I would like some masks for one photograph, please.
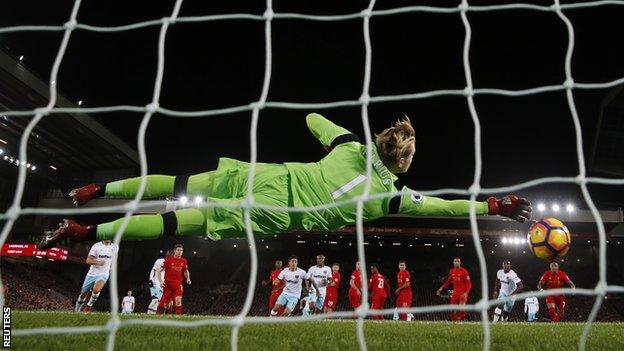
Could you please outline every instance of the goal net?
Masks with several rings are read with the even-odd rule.
[[[312,15],[301,13],[278,13],[273,11],[272,0],[267,0],[265,12],[261,15],[246,13],[184,17],[179,15],[183,0],[176,0],[168,17],[113,27],[95,26],[77,22],[82,0],[76,0],[68,19],[63,25],[51,26],[25,25],[0,28],[0,33],[24,31],[51,31],[64,32],[49,78],[50,87],[48,104],[30,111],[4,111],[5,116],[33,116],[20,138],[19,159],[27,161],[27,144],[33,130],[42,119],[58,113],[99,113],[125,111],[144,114],[138,132],[138,149],[142,181],[138,193],[134,199],[115,209],[125,211],[125,222],[117,232],[114,242],[118,244],[131,215],[141,207],[141,199],[146,187],[147,163],[145,144],[146,130],[150,120],[155,113],[176,117],[207,117],[248,111],[251,115],[250,138],[250,164],[247,198],[241,206],[244,213],[251,263],[247,292],[244,304],[239,314],[231,318],[218,319],[208,318],[190,321],[161,319],[119,319],[118,278],[117,262],[112,264],[110,284],[111,310],[108,324],[97,326],[13,329],[14,336],[78,333],[108,333],[107,350],[114,350],[116,334],[120,328],[135,325],[152,325],[188,328],[212,325],[231,325],[231,349],[236,351],[240,328],[247,324],[272,323],[289,323],[341,317],[357,317],[357,337],[361,351],[367,349],[363,321],[368,316],[394,313],[394,309],[378,310],[369,309],[367,289],[362,290],[362,306],[354,311],[341,311],[307,317],[275,318],[248,316],[251,306],[257,281],[258,259],[249,210],[261,206],[254,202],[252,188],[257,158],[257,127],[260,113],[268,109],[325,109],[346,106],[359,106],[366,144],[367,173],[364,194],[350,201],[357,204],[356,238],[358,258],[362,266],[367,267],[364,249],[363,207],[365,202],[373,197],[392,197],[401,193],[370,194],[372,166],[372,137],[369,125],[369,105],[388,101],[406,101],[444,96],[463,96],[474,127],[474,174],[471,186],[467,189],[442,189],[420,192],[426,195],[448,194],[469,196],[472,201],[470,208],[470,226],[479,264],[481,295],[476,303],[463,306],[446,305],[400,308],[398,312],[418,314],[462,309],[480,313],[483,332],[483,350],[489,350],[491,340],[488,310],[501,301],[489,300],[486,263],[479,236],[475,205],[476,198],[481,194],[503,194],[534,186],[555,183],[566,183],[578,185],[597,225],[599,241],[599,280],[594,289],[575,289],[574,294],[596,297],[578,344],[580,351],[585,349],[586,341],[605,295],[610,292],[624,292],[624,286],[608,285],[606,274],[606,231],[599,212],[588,190],[588,183],[624,185],[624,179],[587,177],[583,144],[583,134],[574,98],[574,90],[605,89],[624,83],[624,78],[608,82],[590,83],[575,82],[572,72],[572,59],[575,43],[574,25],[565,14],[567,10],[613,5],[624,5],[624,1],[597,1],[563,4],[556,0],[549,6],[522,3],[482,6],[473,6],[466,0],[453,7],[421,6],[409,6],[380,10],[375,9],[375,0],[359,12],[339,15]],[[195,111],[177,111],[161,106],[161,86],[165,69],[165,51],[168,30],[177,23],[190,22],[229,21],[231,20],[264,21],[265,67],[261,93],[257,100],[241,106]],[[473,99],[477,95],[492,95],[516,97],[557,91],[565,92],[570,116],[574,126],[579,175],[572,177],[546,177],[504,187],[481,188],[482,161],[481,122]],[[365,52],[364,77],[360,96],[351,100],[314,103],[279,102],[267,100],[272,74],[272,22],[284,19],[306,21],[361,21]],[[57,107],[57,78],[66,49],[74,31],[115,32],[129,31],[146,27],[160,27],[157,68],[152,100],[144,106],[110,106],[71,108]],[[463,88],[425,91],[410,94],[371,96],[370,91],[373,50],[370,33],[371,17],[396,15],[415,12],[459,16],[465,30],[462,55],[465,84]],[[563,61],[565,80],[559,84],[542,86],[520,90],[474,87],[469,56],[471,46],[472,30],[468,15],[473,12],[500,12],[514,10],[532,11],[552,14],[553,21],[559,21],[567,30],[567,43],[552,43],[568,46]],[[44,208],[21,208],[27,169],[23,166],[18,168],[18,178],[13,203],[1,217],[5,222],[0,235],[0,245],[4,244],[16,220],[23,215],[38,215],[79,214],[109,211],[113,208],[64,209]],[[572,289],[567,288],[517,294],[517,298],[538,297],[571,293]],[[361,270],[362,282],[368,281],[365,268]],[[4,296],[0,288],[0,304],[4,306]],[[216,204],[206,203],[201,206],[220,206]],[[338,206],[343,203],[336,203],[324,207]]]

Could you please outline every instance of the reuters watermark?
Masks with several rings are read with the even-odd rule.
[[[10,307],[3,307],[3,348],[11,348],[11,311]]]

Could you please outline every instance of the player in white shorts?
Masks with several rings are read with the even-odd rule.
[[[527,318],[528,322],[532,322],[537,320],[537,319],[536,315],[539,310],[539,303],[537,298],[535,297],[529,297],[525,299],[525,304],[524,311],[526,315],[527,313]]]
[[[99,296],[102,289],[109,278],[111,262],[118,252],[118,246],[111,242],[111,240],[104,240],[94,244],[91,248],[85,261],[90,267],[81,289],[81,292],[76,302],[75,309],[76,312],[83,310],[83,306],[89,293],[91,292],[91,296],[84,309],[85,314],[91,312],[94,304]]]
[[[309,278],[308,274],[303,270],[297,267],[298,261],[298,257],[293,255],[289,258],[288,267],[281,271],[278,276],[274,281],[274,286],[285,282],[284,287],[282,292],[278,298],[274,307],[271,311],[271,317],[276,316],[279,310],[283,307],[285,307],[282,316],[290,316],[301,297],[302,287],[302,282],[311,280],[312,284],[318,293],[318,288],[315,282]]]
[[[132,297],[132,291],[128,290],[127,294],[128,295],[123,298],[122,303],[122,314],[129,314],[133,313],[135,305],[135,299],[133,295]]]
[[[499,300],[503,300],[509,297],[510,299],[505,302],[502,309],[498,306],[495,308],[493,322],[495,323],[499,321],[507,321],[511,311],[515,302],[515,294],[519,292],[524,288],[522,282],[516,273],[511,268],[511,264],[509,260],[504,260],[502,264],[503,269],[498,270],[496,278],[493,296],[494,299],[498,298]]]
[[[160,284],[160,281],[157,276],[157,271],[161,268],[165,258],[158,258],[155,262],[151,271],[150,272],[149,281],[151,301],[148,307],[147,314],[156,314],[157,308],[161,298],[163,294],[163,288]],[[164,270],[161,270],[162,279],[164,282]],[[166,256],[171,256],[171,250],[166,252]]]
[[[311,292],[308,297],[310,304],[310,308],[302,314],[306,316],[310,314],[310,310],[313,313],[318,313],[322,312],[326,295],[326,290],[327,286],[332,279],[332,269],[324,264],[325,260],[325,256],[322,254],[318,254],[316,258],[317,264],[309,268],[308,273],[310,280],[315,282],[318,289],[318,293]],[[309,284],[307,281],[305,286],[309,289]]]

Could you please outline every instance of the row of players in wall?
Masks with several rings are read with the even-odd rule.
[[[282,260],[275,260],[275,268],[270,274],[269,280],[262,283],[266,285],[271,284],[271,294],[269,300],[270,316],[290,316],[298,305],[304,316],[314,313],[332,312],[337,304],[339,287],[341,282],[340,267],[339,263],[334,263],[331,268],[325,265],[325,256],[320,254],[316,256],[317,264],[309,268],[307,272],[298,267],[298,258],[293,255],[289,259],[287,268],[282,268]],[[497,271],[494,289],[493,298],[502,300],[500,306],[495,307],[493,322],[506,321],[515,303],[514,295],[523,290],[524,286],[520,278],[512,268],[510,260],[503,260],[502,269]],[[461,259],[456,257],[445,281],[436,292],[437,296],[442,296],[443,291],[453,285],[450,304],[466,305],[472,285],[469,273],[461,264]],[[380,273],[378,265],[372,264],[370,268],[370,277],[367,288],[371,291],[371,309],[383,309],[391,291],[387,277]],[[395,293],[397,308],[412,307],[411,277],[404,260],[399,260]],[[549,270],[543,273],[538,283],[538,290],[562,288],[566,283],[575,289],[574,284],[565,272],[559,269],[558,263],[552,262]],[[361,306],[362,289],[360,263],[356,261],[355,268],[350,277],[348,297],[351,306],[354,310]],[[552,295],[545,298],[551,321],[558,322],[565,316],[565,295]],[[525,312],[529,321],[534,321],[539,310],[538,298],[530,297],[525,300]],[[451,311],[451,321],[464,321],[466,314],[464,310]],[[408,313],[395,314],[395,319],[408,321],[414,317]],[[301,299],[303,284],[308,292],[307,297]],[[374,315],[372,319],[384,319],[384,315]]]

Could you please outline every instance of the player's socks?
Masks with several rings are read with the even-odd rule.
[[[459,311],[458,314],[458,321],[463,321],[465,320],[465,316],[466,312],[464,311]]]
[[[306,305],[302,311],[302,316],[309,316],[310,314],[310,310],[308,306]]]
[[[143,198],[157,198],[169,196],[177,196],[183,194],[189,196],[205,194],[205,190],[212,184],[215,171],[210,171],[188,176],[146,175],[146,187],[144,193]],[[135,177],[108,183],[104,187],[105,196],[115,197],[130,198],[135,197],[141,181],[141,177]]]
[[[164,312],[164,306],[159,305],[157,308],[156,313],[157,314],[163,314]]]
[[[170,196],[177,196],[182,193],[188,196],[197,195],[204,193],[207,185],[211,184],[214,171],[188,176],[180,176],[180,177],[164,175],[146,175],[146,186],[143,197],[145,199],[149,199],[160,198]],[[141,177],[135,177],[108,183],[103,187],[105,196],[125,198],[131,198],[135,197],[141,182]]]
[[[90,307],[92,307],[97,300],[100,294],[101,293],[92,293],[90,298],[87,304]]]
[[[562,320],[564,318],[565,306],[565,302],[561,302],[557,304],[559,320]]]
[[[156,198],[174,195],[175,176],[157,175],[147,175],[147,185],[143,197],[144,199]],[[107,183],[104,189],[105,195],[110,197],[131,198],[135,197],[139,187],[141,179],[140,177],[136,177]]]
[[[553,322],[557,322],[559,321],[559,317],[555,308],[553,307],[548,307],[548,311],[550,315],[552,323]]]
[[[502,310],[498,307],[496,307],[494,312],[493,323],[495,323],[499,321],[500,319]]]
[[[150,314],[154,314],[157,312],[159,301],[159,299],[152,299],[148,307],[148,309],[147,313]]]
[[[75,307],[75,312],[79,312],[81,311],[83,306],[86,301],[86,300],[80,298],[81,295],[80,295],[76,302]]]
[[[183,306],[179,305],[181,306],[175,306],[175,314],[179,315],[183,314]]]
[[[123,240],[144,239],[146,240],[159,238],[163,235],[164,227],[163,215],[155,214],[157,215],[138,215],[132,216],[123,234]],[[110,222],[99,224],[96,229],[96,240],[112,240],[123,222],[123,218]]]
[[[159,238],[165,235],[196,235],[194,236],[206,235],[206,218],[201,210],[194,208],[188,208],[162,214],[148,215],[137,215],[131,216],[130,220],[123,234],[123,240],[146,240]],[[121,218],[117,220],[97,225],[95,239],[100,240],[112,240],[125,218]]]
[[[189,208],[176,211],[153,215],[135,215],[131,217],[123,234],[123,240],[146,240],[159,238],[166,234],[185,235],[194,235],[198,236],[206,234],[206,220],[204,214],[198,209]],[[65,238],[69,238],[73,241],[80,241],[91,240],[95,241],[108,240],[113,240],[117,231],[124,221],[124,217],[114,221],[95,225],[83,226],[72,220],[64,220],[57,230],[45,236],[39,244],[39,249],[43,250],[53,247],[55,243]]]

